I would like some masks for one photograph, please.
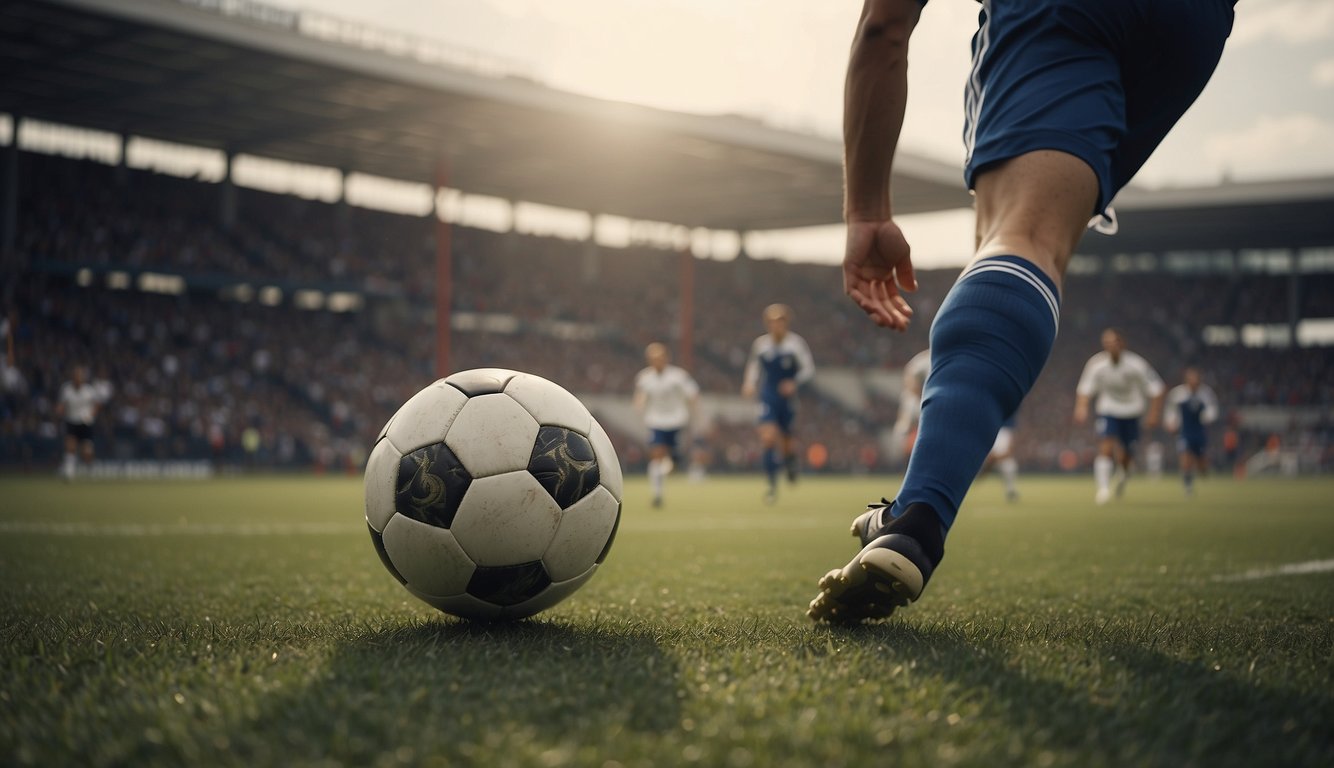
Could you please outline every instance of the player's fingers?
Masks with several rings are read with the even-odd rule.
[[[910,256],[905,255],[904,257],[895,268],[895,276],[899,287],[903,290],[910,292],[914,292],[919,288],[915,276],[915,270],[912,264]]]
[[[888,316],[873,295],[874,289],[874,283],[850,288],[849,295],[861,310],[867,314],[877,325],[884,326],[892,322],[892,318]]]

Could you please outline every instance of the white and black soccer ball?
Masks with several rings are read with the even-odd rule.
[[[623,483],[621,467],[607,434],[578,399],[555,383],[535,375],[495,368],[464,371],[434,382],[407,401],[388,421],[369,456],[365,476],[365,511],[371,539],[385,567],[416,597],[447,613],[471,619],[492,620],[525,618],[558,603],[589,580],[606,557],[619,524]]]

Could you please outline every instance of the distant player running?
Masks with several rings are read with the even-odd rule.
[[[1102,334],[1101,341],[1104,351],[1097,353],[1087,362],[1077,386],[1074,422],[1081,425],[1088,421],[1091,401],[1095,399],[1096,428],[1100,437],[1099,452],[1094,464],[1096,490],[1095,501],[1100,505],[1105,504],[1114,496],[1111,486],[1114,470],[1116,474],[1115,495],[1121,497],[1132,465],[1134,448],[1140,433],[1140,418],[1144,416],[1144,425],[1151,429],[1157,426],[1161,415],[1165,388],[1161,378],[1144,358],[1127,350],[1123,334],[1118,329],[1108,328]]]
[[[670,364],[670,353],[665,345],[656,342],[646,346],[645,355],[648,366],[639,372],[635,380],[634,406],[643,414],[645,425],[649,431],[649,451],[648,473],[652,494],[653,507],[662,507],[665,477],[672,471],[679,446],[679,436],[693,421],[697,407],[699,388],[690,374],[680,367]]]
[[[91,463],[94,456],[93,427],[99,404],[102,400],[101,391],[88,381],[85,367],[75,366],[70,380],[62,385],[56,407],[57,416],[62,417],[65,423],[65,450],[61,471],[62,476],[68,481],[73,479],[76,473],[78,459],[80,455],[85,463]]]
[[[930,330],[932,365],[913,454],[893,504],[870,504],[851,526],[863,548],[843,567],[826,573],[807,613],[816,620],[850,622],[879,618],[918,598],[943,558],[947,534],[1004,421],[1015,413],[1045,365],[1057,333],[1063,275],[1091,217],[1113,222],[1110,205],[1205,86],[1218,62],[1233,22],[1233,0],[1035,0],[1016,2],[986,0],[980,6],[971,73],[964,85],[965,182],[975,195],[974,257],[939,306]],[[926,0],[865,0],[852,44],[844,87],[844,291],[878,327],[904,331],[913,315],[904,293],[918,289],[909,245],[895,217],[893,164],[907,103],[909,44]]]
[[[1170,390],[1167,396],[1164,425],[1168,431],[1178,434],[1177,447],[1180,460],[1180,470],[1186,496],[1192,495],[1195,475],[1205,476],[1208,469],[1206,451],[1208,426],[1217,420],[1219,413],[1218,398],[1209,386],[1202,383],[1199,370],[1188,366],[1183,373],[1183,383]]]
[[[758,431],[763,451],[763,464],[767,479],[766,502],[773,503],[776,499],[779,468],[785,466],[789,482],[796,482],[797,460],[793,430],[798,386],[812,379],[816,370],[808,344],[798,335],[790,331],[791,310],[784,304],[773,304],[764,309],[763,316],[768,332],[754,340],[744,373],[742,396],[758,398],[761,408]]]

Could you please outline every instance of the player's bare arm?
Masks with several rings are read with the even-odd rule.
[[[1151,429],[1157,427],[1161,420],[1165,396],[1164,392],[1160,392],[1151,399],[1148,411],[1145,420],[1145,426]]]
[[[892,196],[890,186],[892,164],[903,120],[907,94],[908,41],[921,13],[920,0],[866,0],[853,42],[845,88],[844,134],[845,152],[845,217],[847,233],[843,271],[845,293],[878,325],[903,331],[913,315],[901,292],[917,290],[908,242],[892,219]]]
[[[1077,396],[1073,416],[1073,420],[1075,424],[1080,425],[1084,424],[1088,421],[1090,399],[1088,395],[1081,394]]]

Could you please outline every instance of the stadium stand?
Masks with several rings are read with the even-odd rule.
[[[19,261],[0,286],[16,343],[16,372],[6,374],[0,463],[43,471],[57,459],[60,433],[53,414],[53,400],[71,365],[84,362],[112,391],[97,428],[102,457],[207,459],[225,467],[312,467],[325,471],[356,471],[388,414],[433,377],[433,221],[244,189],[232,222],[219,220],[219,185],[22,151]],[[1255,454],[1277,434],[1284,445],[1307,446],[1307,464],[1328,469],[1334,385],[1329,347],[1283,348],[1204,344],[1202,327],[1286,323],[1294,317],[1330,317],[1334,274],[1302,274],[1295,288],[1286,274],[1104,273],[1068,279],[1062,329],[1050,364],[1019,416],[1019,456],[1029,470],[1057,471],[1087,464],[1094,443],[1087,429],[1070,425],[1074,383],[1103,326],[1116,324],[1169,381],[1186,362],[1200,366],[1222,397],[1229,425],[1237,430],[1236,458]],[[545,375],[594,402],[628,397],[644,344],[679,333],[680,253],[647,247],[599,248],[580,242],[455,226],[453,367],[506,366]],[[746,350],[761,328],[759,309],[775,300],[790,304],[825,376],[802,395],[802,440],[828,449],[827,471],[881,471],[899,461],[886,434],[897,408],[893,378],[906,359],[925,346],[934,306],[955,277],[955,270],[921,272],[917,322],[907,335],[876,333],[841,295],[837,267],[757,260],[743,256],[731,261],[696,260],[695,373],[712,405],[702,440],[716,471],[752,469],[757,459],[749,406],[736,397]],[[602,414],[627,465],[637,469],[644,455],[635,421],[610,407]],[[338,312],[327,302],[301,308],[300,292],[347,292],[358,300]],[[1247,423],[1250,407],[1280,408],[1279,415]],[[279,286],[267,299],[253,290]]]

